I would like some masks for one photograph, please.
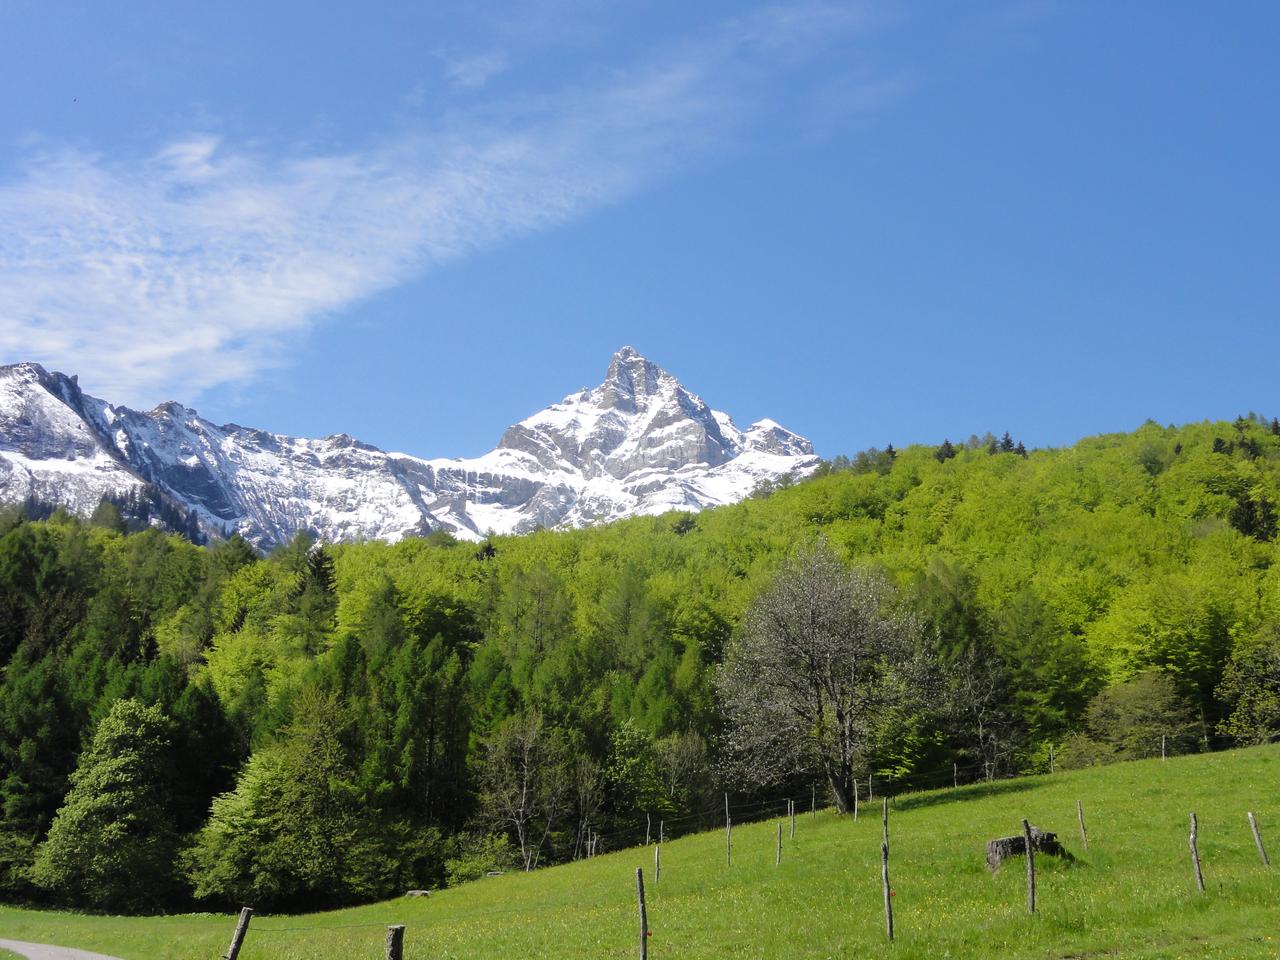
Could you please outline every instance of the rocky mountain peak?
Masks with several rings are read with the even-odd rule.
[[[582,526],[634,515],[698,509],[743,499],[760,483],[810,473],[819,463],[807,440],[766,419],[739,431],[728,414],[712,409],[660,366],[627,345],[613,354],[603,383],[571,395],[508,428],[497,448],[478,458],[428,460],[386,452],[342,433],[319,440],[288,437],[234,424],[218,426],[176,401],[145,412],[114,406],[83,393],[74,379],[29,363],[0,368],[0,501],[14,502],[33,497],[89,514],[103,497],[150,488],[196,518],[202,530],[219,537],[233,529],[261,547],[271,547],[306,529],[324,540],[395,539],[441,529],[475,540],[489,532],[520,533],[540,527]]]
[[[641,355],[634,347],[624,346],[613,355],[604,381],[598,389],[602,407],[619,409],[633,414],[644,401],[658,393],[662,386],[679,386],[676,379],[659,366]]]

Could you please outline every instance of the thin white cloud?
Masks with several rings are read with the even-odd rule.
[[[33,156],[21,173],[0,185],[0,359],[33,359],[83,376],[87,386],[108,398],[143,405],[172,395],[187,399],[216,384],[246,380],[288,359],[290,345],[317,322],[425,270],[512,237],[546,229],[626,195],[667,171],[727,142],[779,71],[861,23],[844,5],[818,3],[757,11],[626,71],[615,71],[594,91],[567,92],[500,104],[353,152],[277,157],[200,133],[177,139],[132,164],[72,150]]]
[[[452,86],[463,89],[477,89],[483,87],[491,79],[506,70],[509,64],[507,54],[501,49],[465,57],[453,57],[442,52],[439,55],[444,64],[446,77]]]

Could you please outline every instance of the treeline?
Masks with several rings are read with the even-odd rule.
[[[179,505],[153,485],[147,484],[121,493],[109,494],[103,498],[89,519],[89,523],[123,533],[154,529],[177,533],[194,544],[205,544],[208,539],[195,513]],[[19,520],[46,520],[56,515],[63,516],[67,512],[60,505],[32,495],[20,503],[6,508],[9,524]],[[224,528],[219,532],[223,538],[230,536],[231,530]]]
[[[887,585],[872,592],[920,628],[938,696],[904,699],[845,748],[847,772],[903,782],[949,782],[954,763],[972,779],[1074,764],[1200,748],[1217,737],[1256,743],[1280,733],[1280,572],[1275,565],[1276,506],[1280,501],[1280,424],[1250,416],[1228,423],[1142,429],[1029,454],[1010,438],[868,452],[733,507],[468,544],[440,534],[395,544],[317,545],[304,536],[263,559],[238,537],[203,548],[156,530],[127,532],[107,507],[85,523],[60,512],[36,522],[14,507],[0,520],[0,897],[117,909],[168,909],[198,903],[284,909],[353,902],[582,855],[597,834],[601,848],[634,839],[647,814],[675,823],[714,804],[720,791],[803,789],[826,774],[807,754],[756,778],[734,758],[720,664],[740,656],[749,609],[761,610],[777,569],[820,539],[840,563]]]

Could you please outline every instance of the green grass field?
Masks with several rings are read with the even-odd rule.
[[[795,841],[786,838],[781,867],[774,867],[775,821],[735,828],[733,866],[725,867],[723,831],[688,837],[663,846],[661,882],[652,882],[653,850],[633,849],[534,873],[502,876],[412,899],[302,916],[255,917],[241,957],[248,960],[381,958],[385,924],[406,923],[406,955],[410,960],[634,957],[638,952],[634,868],[645,868],[651,930],[651,958],[898,958],[1280,957],[1280,877],[1260,863],[1245,816],[1251,809],[1280,857],[1280,745],[1210,755],[1151,761],[900,797],[891,815],[892,875],[897,939],[885,943],[880,881],[878,808],[857,822],[826,812],[799,816]],[[155,918],[114,918],[0,908],[0,937],[58,943],[139,960],[213,960],[225,951],[235,918],[208,914]],[[1077,859],[1069,864],[1039,856],[1039,913],[1026,912],[1024,863],[1020,858],[992,877],[983,863],[985,840],[1019,831],[1021,818],[1058,833]],[[1200,818],[1200,846],[1207,891],[1196,891],[1188,850],[1188,815],[1193,809]],[[1076,823],[1075,800],[1083,800],[1091,845],[1083,851]]]

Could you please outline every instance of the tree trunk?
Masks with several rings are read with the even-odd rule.
[[[853,802],[851,788],[840,780],[842,779],[829,772],[828,777],[829,785],[832,791],[838,813],[843,814],[850,812]]]

